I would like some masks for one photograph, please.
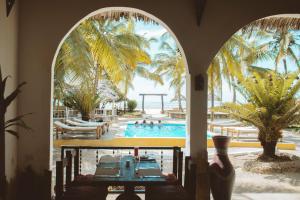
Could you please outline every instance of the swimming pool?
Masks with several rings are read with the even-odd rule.
[[[138,137],[138,138],[145,137],[159,137],[178,138],[185,138],[186,136],[186,125],[184,124],[157,124],[153,125],[147,124],[141,124],[137,125],[133,124],[127,124],[127,127],[125,131],[125,137],[129,138],[133,138]],[[210,134],[208,134],[208,138],[212,138]]]

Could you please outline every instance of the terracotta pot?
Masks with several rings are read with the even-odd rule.
[[[216,149],[216,153],[215,157],[213,161],[210,165],[209,167],[210,175],[210,186],[211,190],[214,200],[230,200],[231,198],[235,177],[235,171],[228,157],[227,151],[230,138],[226,136],[214,136],[213,139],[214,144]]]

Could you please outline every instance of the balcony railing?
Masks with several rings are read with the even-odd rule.
[[[96,164],[98,164],[100,158],[103,152],[106,155],[110,154],[113,155],[129,155],[134,154],[134,147],[102,147],[80,146],[61,146],[61,161],[56,161],[56,191],[57,197],[61,196],[65,187],[67,189],[73,178],[79,175],[84,175],[94,173],[94,169],[85,170],[84,165],[85,159],[89,159],[89,162],[93,162],[96,170]],[[187,158],[183,159],[183,153],[180,147],[139,147],[139,155],[150,155],[155,158],[160,165],[161,169],[164,173],[170,173],[174,174],[177,178],[179,184],[183,185],[183,168],[186,172],[186,168],[185,163]],[[123,186],[110,186],[108,189],[109,193],[119,193],[124,190]],[[144,186],[135,186],[135,192],[142,193],[146,192]],[[190,180],[185,177],[184,181],[184,185],[187,185],[186,181]],[[64,171],[63,166],[67,166]]]
[[[78,117],[80,116],[80,112],[78,110],[70,109],[57,109],[53,110],[53,116],[54,120],[58,120],[67,118],[68,117],[72,118],[73,117]],[[117,114],[117,111],[115,111],[111,109],[95,109],[93,114],[95,115],[93,116],[113,116]]]
[[[71,151],[75,152],[74,161],[74,175],[85,174],[89,174],[93,173],[96,169],[96,164],[98,164],[101,155],[134,155],[134,147],[102,147],[80,146],[61,146],[61,160],[63,160],[66,151]],[[171,173],[179,175],[178,179],[182,180],[182,168],[184,164],[182,160],[178,160],[178,152],[182,152],[180,147],[139,147],[139,155],[151,155],[151,157],[155,158],[160,165],[161,171],[165,173]],[[85,163],[93,163],[94,168],[91,167],[85,168]],[[181,170],[177,170],[180,168]]]

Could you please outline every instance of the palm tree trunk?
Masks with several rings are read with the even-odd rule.
[[[285,58],[283,60],[285,73],[286,75],[288,73],[287,68],[287,62]]]
[[[96,95],[98,87],[100,75],[99,77],[100,72],[100,69],[99,64],[96,64],[95,71],[95,75],[94,79],[95,77],[94,84],[94,94]]]
[[[91,120],[90,119],[90,113],[85,112],[81,112],[81,116],[82,120],[87,121]]]
[[[182,104],[181,99],[181,91],[180,90],[181,88],[176,89],[179,91],[177,91],[178,95],[178,107],[181,112],[183,112]]]
[[[234,85],[233,88],[233,102],[236,103],[236,89]]]
[[[95,75],[94,79],[95,77],[94,84],[94,90],[93,92],[95,96],[96,96],[98,88],[99,81],[101,72],[100,65],[98,64],[96,64],[95,71]],[[89,121],[90,117],[90,113],[88,113],[88,117],[85,117],[87,120],[84,121]],[[94,108],[91,112],[95,113],[95,109]]]
[[[223,90],[222,86],[223,86],[222,80],[221,78],[220,85],[220,100],[222,103],[223,95],[223,91],[222,88]]]
[[[262,154],[264,158],[274,158],[277,156],[275,155],[277,142],[273,141],[271,142],[261,141],[261,144],[263,148],[263,154]]]
[[[57,99],[57,104],[54,106],[56,106],[56,110],[60,109],[59,108],[59,106],[60,98]]]
[[[123,106],[124,112],[125,115],[126,111],[126,98],[127,100],[126,96],[123,103],[124,108]]]
[[[215,96],[214,93],[214,89],[212,86],[211,93],[211,109],[214,107],[214,100]],[[211,110],[211,121],[214,121],[214,112]]]
[[[55,97],[53,100],[53,108],[55,109],[57,99]]]
[[[213,76],[213,72],[211,75],[211,121],[214,121],[214,111],[213,113],[212,109],[214,106],[214,97],[215,99],[214,90],[214,85]]]

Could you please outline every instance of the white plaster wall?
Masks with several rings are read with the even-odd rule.
[[[17,46],[18,24],[18,12],[17,14],[18,7],[17,3],[13,8],[11,12],[9,17],[6,17],[6,7],[5,0],[0,0],[0,63],[3,75],[3,77],[9,75],[11,76],[7,83],[6,91],[6,95],[16,88],[18,78],[17,65]],[[13,181],[16,175],[17,165],[17,141],[16,137],[8,134],[6,134],[6,175],[9,182]],[[14,101],[7,110],[6,119],[9,119],[15,117],[17,112],[17,103],[18,102]]]

